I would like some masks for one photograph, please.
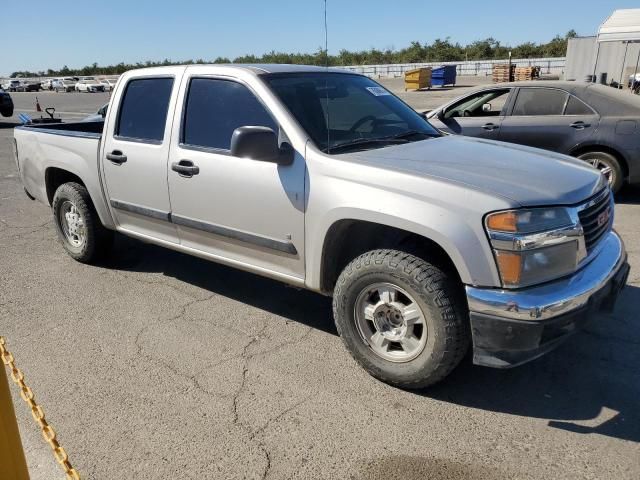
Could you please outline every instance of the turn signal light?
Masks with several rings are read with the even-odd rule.
[[[513,252],[496,250],[495,252],[498,269],[500,273],[502,281],[505,286],[514,286],[519,285],[521,281],[522,267],[523,262],[522,256],[518,253]]]
[[[518,218],[516,212],[512,211],[507,211],[489,215],[487,218],[487,228],[494,231],[515,232],[517,231],[517,224]]]

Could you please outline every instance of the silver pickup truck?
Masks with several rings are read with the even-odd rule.
[[[365,76],[324,68],[276,65],[212,66],[207,65],[141,69],[124,74],[116,86],[104,121],[15,128],[16,160],[27,195],[51,206],[60,240],[68,253],[79,262],[94,262],[109,252],[113,231],[333,296],[333,310],[338,331],[354,358],[374,377],[408,389],[428,386],[448,375],[472,345],[475,364],[504,368],[521,364],[554,348],[596,313],[612,308],[629,272],[623,241],[612,229],[614,204],[607,182],[598,171],[573,158],[525,147],[440,133],[421,116],[380,85]]]

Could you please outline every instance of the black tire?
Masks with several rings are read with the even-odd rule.
[[[468,349],[470,340],[467,306],[457,279],[440,268],[415,256],[395,250],[374,250],[359,256],[348,265],[339,276],[334,290],[333,305],[334,317],[338,332],[354,359],[375,378],[398,387],[412,389],[422,388],[435,384],[447,376],[461,361]],[[414,358],[400,363],[381,358],[363,337],[357,324],[356,311],[357,300],[368,287],[383,282],[399,287],[411,296],[421,310],[424,319],[427,338],[425,348]]]
[[[54,222],[58,236],[63,246],[69,255],[76,260],[83,263],[94,263],[107,256],[110,252],[113,241],[113,232],[105,228],[102,224],[85,187],[77,183],[72,182],[61,185],[56,191],[52,203],[52,208],[54,216]],[[63,225],[61,210],[70,204],[74,206],[83,224],[83,239],[76,244],[72,243],[65,230],[66,226]]]
[[[624,182],[624,175],[623,170],[617,158],[609,153],[600,151],[594,151],[590,152],[586,152],[578,156],[578,158],[592,164],[596,163],[599,166],[593,165],[600,170],[604,168],[608,168],[610,173],[607,177],[609,180],[610,187],[614,194],[619,192],[623,186]]]

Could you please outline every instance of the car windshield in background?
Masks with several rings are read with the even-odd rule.
[[[285,105],[321,150],[330,153],[342,153],[348,151],[377,148],[399,143],[422,140],[440,135],[437,130],[415,111],[385,89],[367,77],[341,73],[320,72],[314,73],[268,74],[261,76],[264,80]]]

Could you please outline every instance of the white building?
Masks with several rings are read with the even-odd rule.
[[[640,71],[640,9],[623,9],[614,11],[610,17],[601,25],[596,36],[569,39],[566,59],[565,72],[565,79],[582,81],[587,79],[600,83],[626,85],[630,75]]]

